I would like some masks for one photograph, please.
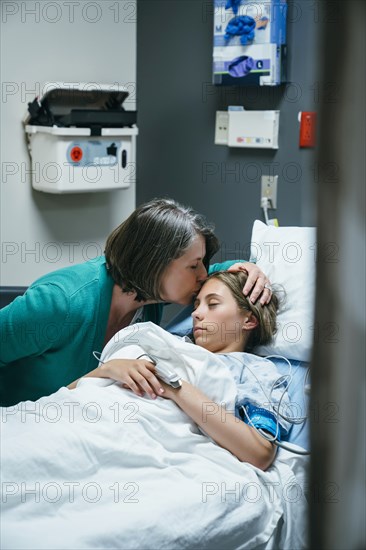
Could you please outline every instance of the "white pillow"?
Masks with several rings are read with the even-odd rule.
[[[260,267],[270,280],[282,301],[278,314],[278,331],[273,342],[268,345],[256,347],[253,351],[258,354],[264,356],[272,354],[284,356],[288,358],[303,361],[310,361],[314,330],[314,311],[315,289],[316,259],[316,229],[312,227],[280,227],[268,226],[257,219],[253,226],[251,242],[251,259]]]

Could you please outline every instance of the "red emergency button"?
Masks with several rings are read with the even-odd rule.
[[[77,146],[76,146],[72,148],[70,152],[70,157],[73,162],[80,162],[83,156],[83,152],[81,148]]]

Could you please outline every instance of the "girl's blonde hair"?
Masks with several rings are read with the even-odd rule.
[[[235,272],[222,271],[211,274],[206,281],[213,279],[217,279],[222,282],[227,286],[237,303],[240,310],[250,311],[258,321],[258,326],[252,330],[250,338],[245,349],[251,349],[258,345],[268,344],[273,338],[277,331],[277,323],[276,318],[279,305],[279,298],[274,291],[272,294],[271,301],[267,304],[262,306],[258,300],[254,305],[242,292],[248,276],[244,271]]]

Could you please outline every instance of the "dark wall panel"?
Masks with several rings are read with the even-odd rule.
[[[137,154],[137,204],[158,196],[169,196],[191,205],[215,222],[218,236],[223,244],[217,259],[229,259],[234,256],[246,255],[253,222],[256,218],[262,219],[260,204],[260,174],[279,174],[279,179],[277,216],[281,225],[312,225],[316,222],[313,201],[314,171],[313,152],[309,149],[298,149],[298,111],[316,110],[319,93],[316,81],[316,52],[318,17],[313,1],[289,2],[288,27],[288,84],[277,87],[219,87],[211,85],[213,25],[213,9],[211,0],[138,0],[137,55],[137,100],[139,132]],[[214,145],[215,111],[226,109],[228,105],[242,105],[248,109],[280,109],[279,151],[253,150]]]

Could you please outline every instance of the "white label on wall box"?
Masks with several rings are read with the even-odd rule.
[[[218,111],[216,114],[216,125],[215,144],[226,144],[230,147],[261,148],[278,149],[279,111]],[[222,131],[218,134],[217,130],[218,126],[218,120],[223,121],[223,119],[227,119],[227,138],[226,142]]]

